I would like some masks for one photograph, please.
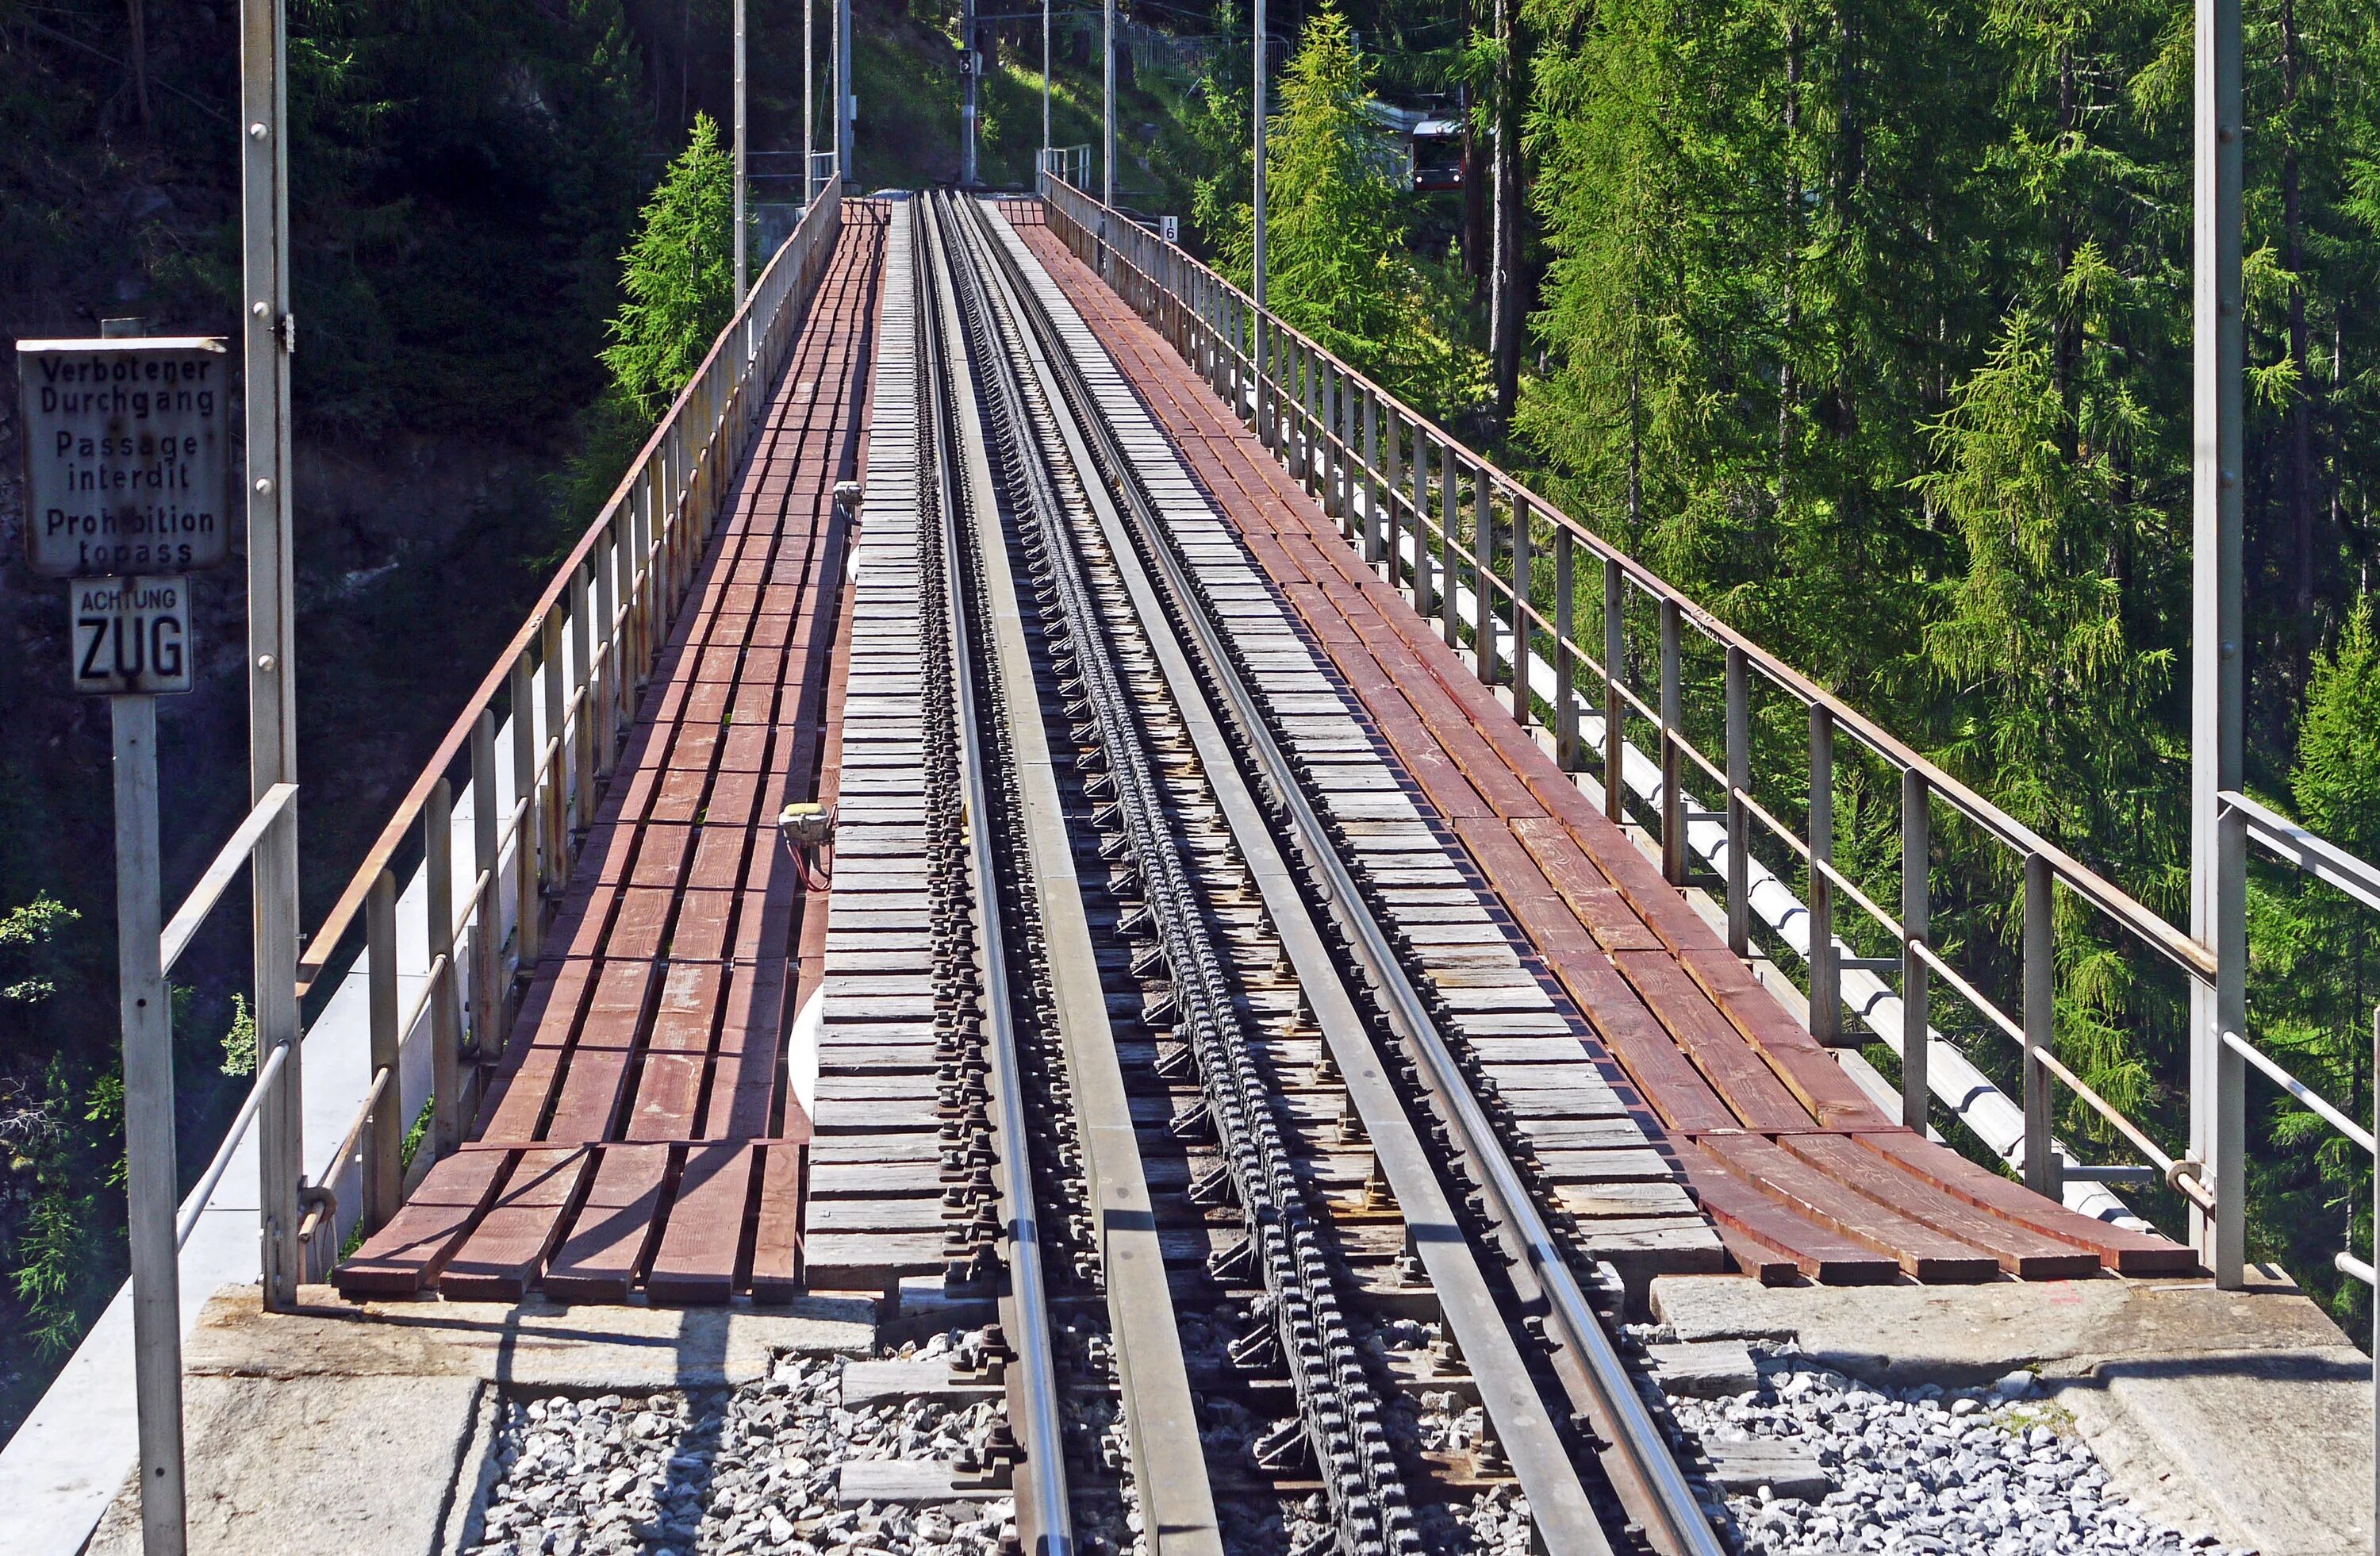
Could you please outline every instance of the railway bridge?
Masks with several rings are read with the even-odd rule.
[[[194,1550],[1222,1553],[1521,1551],[2373,1550],[2371,1368],[2319,1309],[2243,1253],[2239,1120],[2248,1067],[2296,1083],[2226,1027],[2192,1141],[2170,1142],[2106,1104],[2057,1055],[2058,936],[2102,935],[2213,998],[2231,991],[2224,962],[1126,216],[1049,174],[1036,198],[819,198],[444,740],[297,966],[309,1011],[294,1226],[273,1219],[274,1159],[253,1105],[184,1210],[180,1479]],[[128,1323],[114,1312],[0,1460],[0,1545],[38,1551],[137,1549],[152,1463],[135,1476]],[[1984,958],[1928,931],[1946,869],[1996,848],[2022,884],[2022,946]],[[1834,800],[1852,769],[1901,796],[1900,859],[1838,861]],[[2377,899],[2374,872],[2228,794],[2225,832]],[[2078,1096],[2120,1159],[2086,1161],[2052,1127]],[[258,1215],[294,1251],[256,1284]]]

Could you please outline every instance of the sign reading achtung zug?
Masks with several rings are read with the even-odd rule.
[[[58,577],[184,573],[219,566],[229,555],[228,407],[233,389],[225,342],[220,337],[132,337],[18,342],[18,351],[26,479],[25,530],[30,565],[38,575]]]

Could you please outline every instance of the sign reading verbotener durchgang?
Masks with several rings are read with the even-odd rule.
[[[26,483],[25,530],[29,561],[37,575],[60,577],[183,573],[218,566],[229,557],[228,407],[232,390],[225,341],[219,337],[132,337],[89,340],[21,341],[18,346]]]

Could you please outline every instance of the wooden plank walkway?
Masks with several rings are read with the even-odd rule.
[[[1888,1120],[1694,911],[1402,596],[1359,560],[1334,523],[1178,356],[1042,224],[1038,204],[1017,201],[1002,208],[1109,353],[1333,671],[1336,689],[1355,697],[1419,802],[1496,894],[1588,1031],[1587,1049],[1616,1080],[1632,1113],[1696,1194],[1741,1269],[1769,1280],[1804,1276],[1830,1282],[2071,1276],[2105,1266],[2125,1274],[2168,1274],[2194,1266],[2189,1249],[2072,1213]],[[1592,1119],[1560,1120],[1558,1102],[1532,1130],[1551,1151]]]
[[[399,1214],[333,1273],[344,1295],[514,1300],[533,1287],[569,1301],[718,1303],[743,1290],[762,1300],[789,1297],[797,1282],[806,1111],[785,1084],[784,1038],[796,1001],[817,984],[824,901],[778,841],[773,819],[790,800],[833,797],[837,774],[827,738],[851,536],[833,510],[833,485],[859,470],[886,214],[880,205],[847,202],[839,243],[771,400],[759,446],[731,496],[657,665],[552,922],[505,1052],[465,1148],[432,1166]]]

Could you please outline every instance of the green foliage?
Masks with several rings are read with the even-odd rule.
[[[258,1063],[256,1026],[244,994],[236,991],[232,996],[234,1010],[232,1020],[222,1039],[222,1074],[233,1076],[245,1076],[254,1074]]]
[[[616,390],[650,419],[658,419],[698,367],[734,310],[733,160],[720,141],[717,125],[705,115],[698,115],[690,140],[668,169],[641,213],[641,229],[621,260],[625,301],[609,328],[611,343],[600,355]]]
[[[1346,20],[1338,9],[1325,9],[1313,16],[1281,82],[1281,111],[1267,131],[1267,302],[1280,318],[1394,392],[1441,416],[1467,402],[1475,387],[1476,367],[1435,321],[1447,310],[1443,291],[1406,250],[1402,206],[1390,176],[1392,150],[1366,112],[1373,100]],[[1253,275],[1253,214],[1246,207],[1220,208],[1217,184],[1208,183],[1199,212],[1202,221],[1222,228],[1223,266],[1244,286]],[[1218,86],[1203,93],[1219,118],[1229,114],[1228,89]]]
[[[38,1353],[52,1357],[70,1350],[81,1333],[90,1290],[86,1278],[95,1210],[94,1197],[53,1187],[39,1195],[16,1246],[16,1267],[10,1277],[15,1295],[27,1314],[27,1332]]]
[[[0,914],[0,953],[8,953],[24,975],[0,987],[0,999],[20,1006],[29,1006],[47,1001],[56,994],[55,974],[43,954],[60,929],[79,919],[79,915],[54,898],[42,893],[30,902]]]

